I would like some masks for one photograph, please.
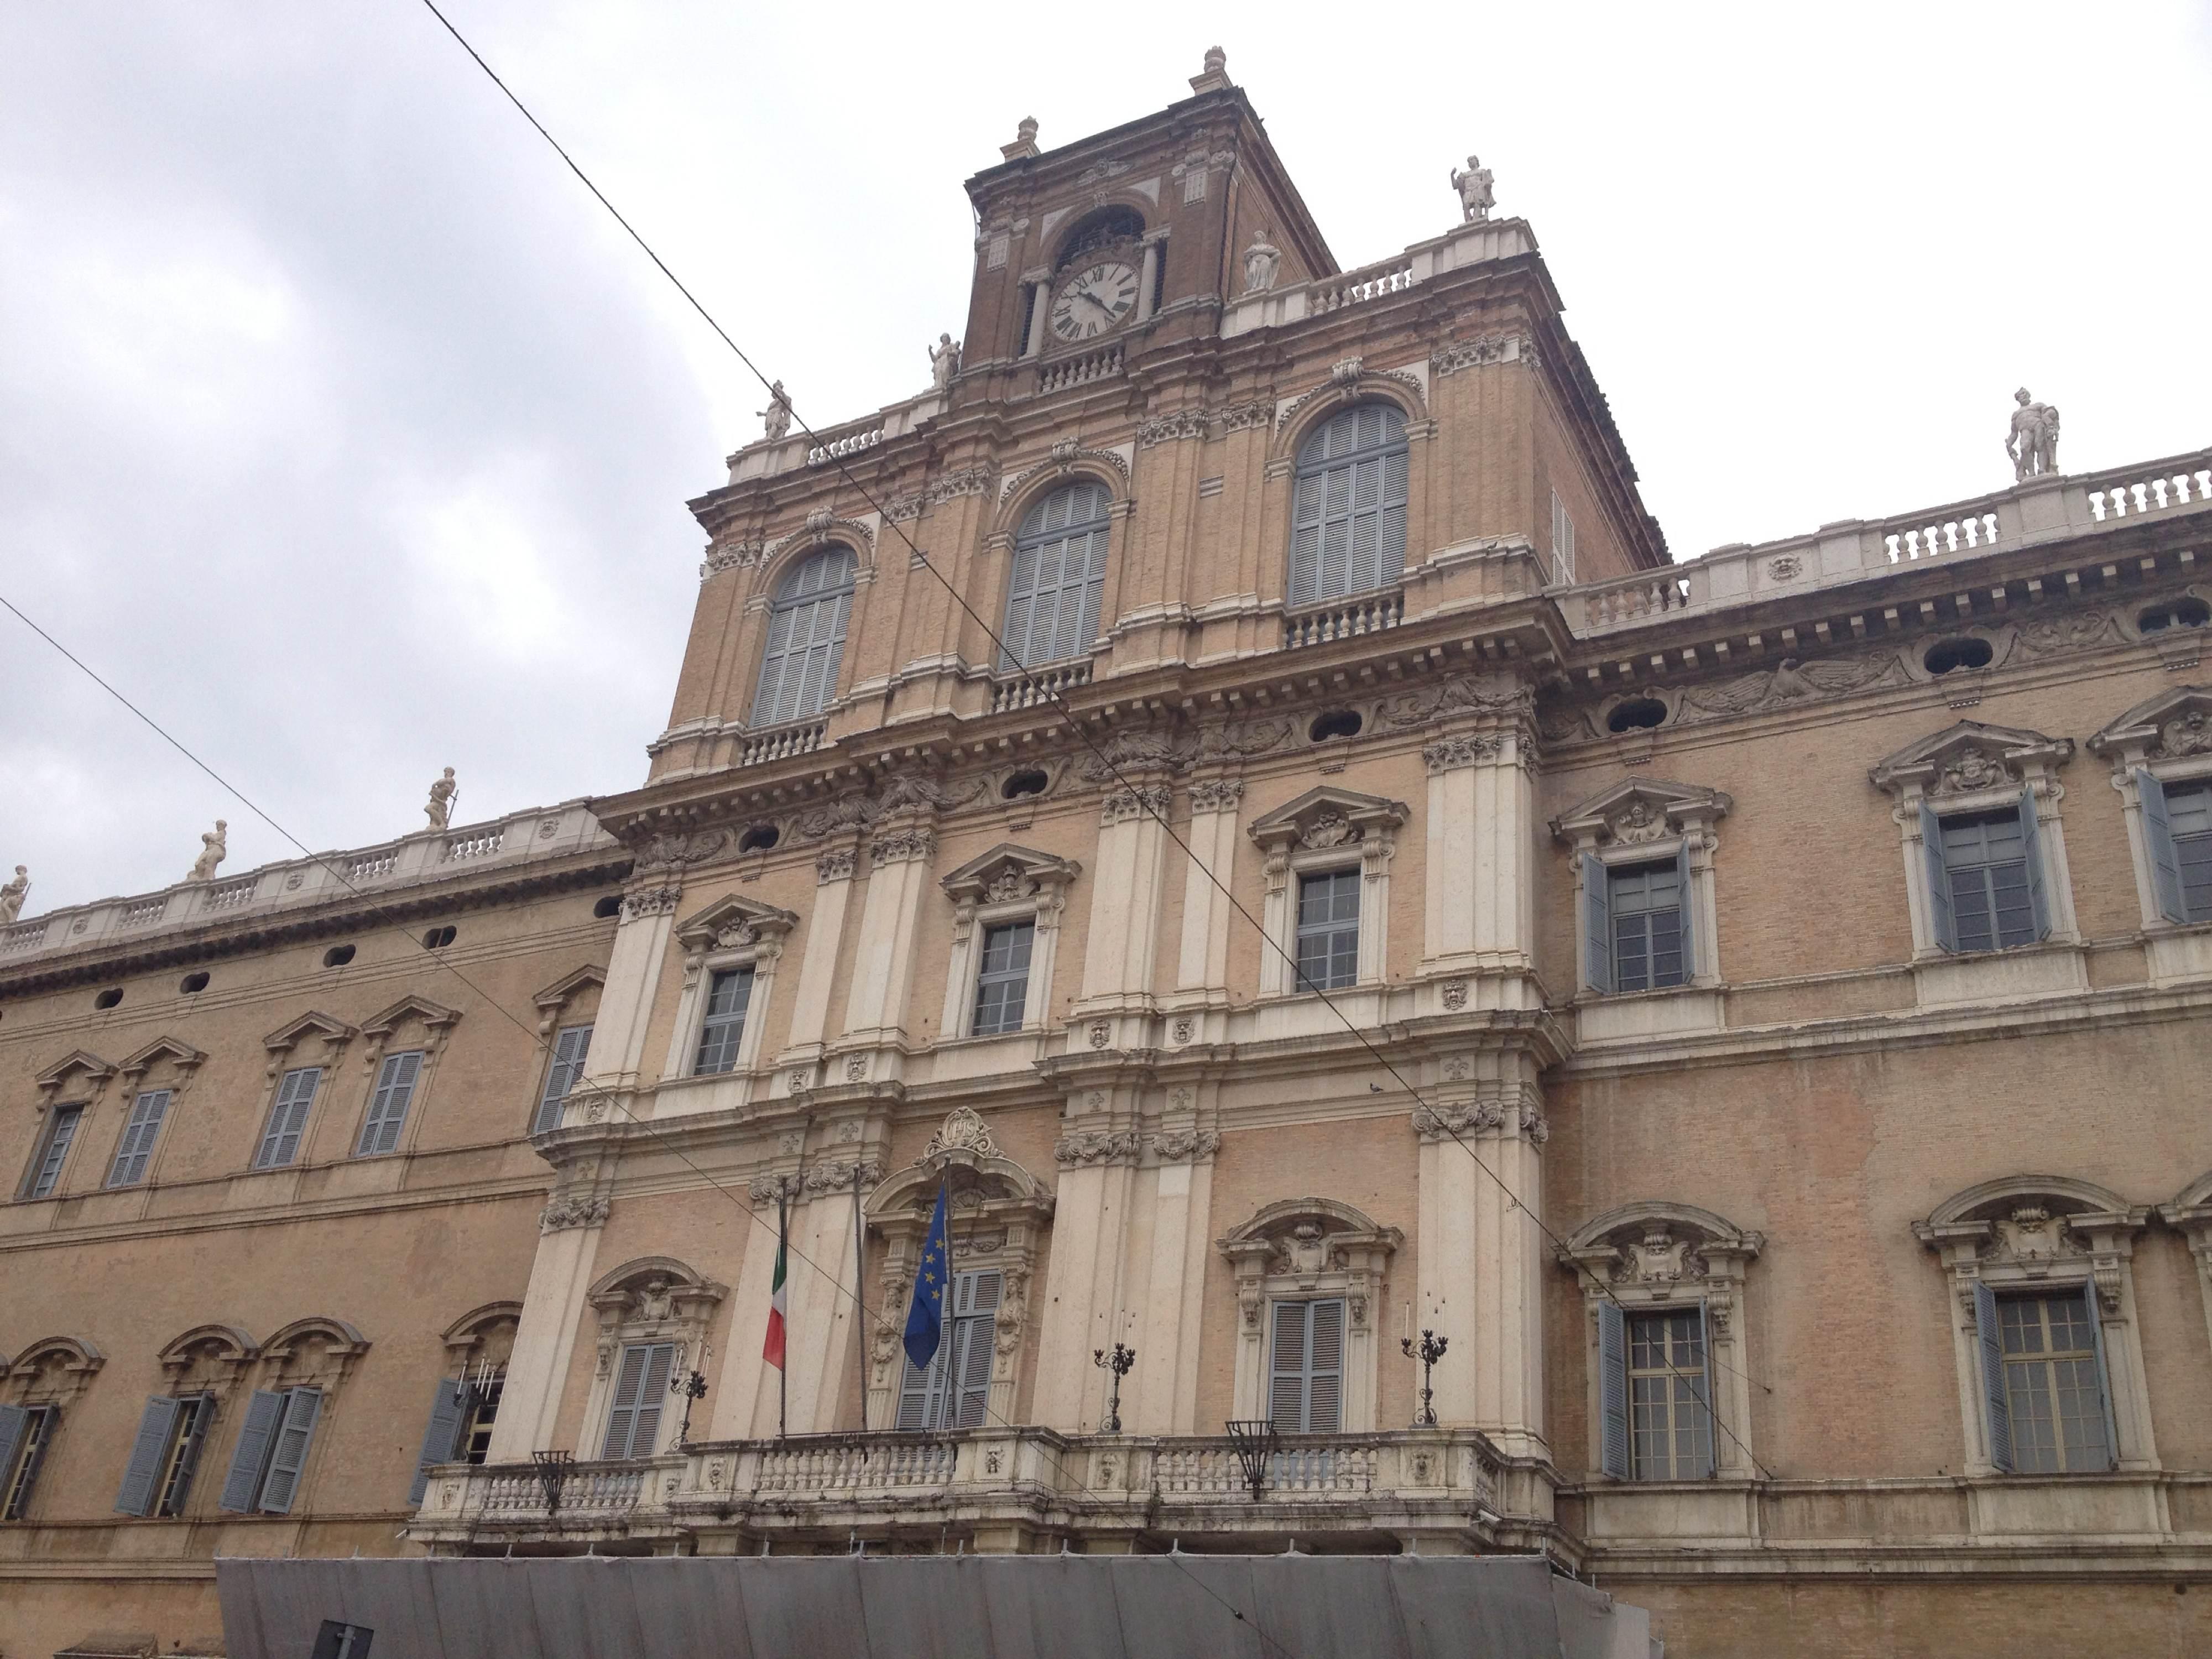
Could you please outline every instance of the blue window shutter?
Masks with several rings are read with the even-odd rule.
[[[898,1431],[920,1431],[937,1426],[932,1419],[933,1376],[944,1369],[946,1344],[941,1340],[939,1354],[927,1371],[919,1370],[902,1356],[902,1380],[895,1425]]]
[[[269,1468],[258,1506],[264,1513],[287,1514],[291,1510],[321,1409],[322,1392],[311,1387],[289,1390],[282,1425],[274,1437]]]
[[[616,1380],[605,1437],[600,1456],[606,1461],[623,1461],[629,1457],[637,1406],[650,1349],[646,1345],[633,1345],[624,1347]]]
[[[117,1511],[143,1517],[149,1513],[155,1497],[154,1487],[159,1477],[182,1402],[167,1396],[149,1397],[134,1441],[115,1508]]]
[[[1931,936],[1936,945],[1948,951],[1957,951],[1957,933],[1944,855],[1941,820],[1924,799],[1919,804],[1919,821],[1923,843],[1928,915]]]
[[[2118,1461],[2116,1419],[2113,1408],[2111,1376],[2098,1291],[2094,1279],[2082,1285],[2086,1314],[2093,1334],[2108,1468],[2117,1468]]]
[[[2036,799],[2033,787],[2024,789],[2018,806],[2034,924],[2038,939],[2048,938],[2051,927],[2045,869],[2041,848]]]
[[[29,1413],[21,1407],[0,1404],[0,1501],[5,1501],[7,1483],[14,1472],[15,1462],[28,1428]]]
[[[471,1385],[450,1378],[440,1378],[434,1390],[433,1402],[409,1497],[410,1504],[419,1506],[426,1493],[431,1467],[454,1461],[468,1424],[473,1419],[478,1401],[477,1390]]]
[[[1307,1364],[1307,1395],[1306,1431],[1315,1433],[1335,1433],[1342,1431],[1343,1358],[1346,1303],[1340,1298],[1313,1303],[1310,1317],[1310,1349]]]
[[[2178,854],[2172,836],[2163,782],[2145,769],[2138,768],[2132,773],[2141,805],[2147,855],[2151,869],[2156,902],[2160,915],[2170,921],[2186,922],[2189,919],[2182,887]]]
[[[1590,854],[1582,854],[1584,982],[1591,988],[1607,994],[1613,990],[1613,945],[1607,872],[1602,862]]]
[[[1707,1419],[1701,1475],[1709,1478],[1717,1474],[1717,1449],[1720,1431],[1714,1396],[1716,1368],[1711,1347],[1711,1322],[1708,1299],[1700,1297],[1698,1305],[1700,1358],[1703,1370],[1698,1387]]]
[[[1000,661],[1001,669],[1011,670],[1040,661],[1031,641],[1036,599],[1038,549],[1017,546],[1012,562],[1006,611],[1001,635],[1006,645]]]
[[[1978,1280],[1974,1286],[1974,1302],[1989,1453],[1991,1463],[2000,1473],[2014,1473],[2014,1460],[2002,1340],[1995,1293],[1986,1283]]]
[[[1603,1474],[1623,1480],[1630,1477],[1626,1319],[1620,1307],[1608,1300],[1597,1304],[1601,1409],[1601,1454]]]
[[[1306,1405],[1308,1321],[1311,1304],[1284,1301],[1273,1304],[1273,1343],[1270,1372],[1269,1414],[1278,1431],[1299,1434],[1307,1431]]]
[[[222,1511],[252,1514],[257,1507],[264,1477],[269,1468],[271,1443],[283,1419],[287,1400],[285,1393],[255,1390],[251,1398],[217,1505]]]
[[[1680,939],[1685,984],[1698,982],[1701,972],[1695,948],[1696,936],[1693,929],[1694,898],[1691,878],[1690,836],[1686,833],[1677,852],[1675,861]]]
[[[634,1458],[651,1457],[656,1452],[659,1427],[667,1400],[675,1351],[673,1343],[653,1344],[648,1358],[634,1421],[629,1455]]]
[[[961,1347],[957,1358],[958,1403],[953,1426],[965,1429],[983,1426],[988,1419],[990,1376],[995,1350],[995,1313],[1003,1289],[1002,1274],[997,1268],[961,1274],[957,1281],[955,1298]]]

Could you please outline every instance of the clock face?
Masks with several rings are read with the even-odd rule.
[[[1049,319],[1054,333],[1063,341],[1073,343],[1093,338],[1121,324],[1133,311],[1139,284],[1139,274],[1131,265],[1120,260],[1106,259],[1083,267],[1066,283],[1053,302]]]

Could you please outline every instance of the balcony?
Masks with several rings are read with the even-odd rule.
[[[1327,604],[1285,613],[1283,647],[1295,648],[1386,630],[1399,626],[1404,617],[1404,594],[1395,589],[1364,592],[1330,601]]]
[[[991,713],[999,714],[1050,703],[1091,681],[1091,664],[1087,657],[1024,672],[1003,669],[993,677]]]
[[[1254,1534],[1496,1543],[1500,1511],[1530,1513],[1538,1503],[1481,1433],[1460,1428],[1284,1437],[1255,1498],[1233,1443],[1224,1437],[1066,1436],[1041,1427],[919,1435],[847,1433],[698,1444],[641,1463],[568,1463],[557,1476],[533,1465],[446,1466],[435,1471],[408,1535],[440,1551],[465,1553],[523,1546],[631,1548],[720,1534],[723,1552],[765,1539],[844,1543],[851,1538],[957,1534],[969,1548],[1017,1547],[1015,1538],[1196,1539]]]

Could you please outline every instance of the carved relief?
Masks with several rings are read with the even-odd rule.
[[[1474,734],[1462,733],[1443,738],[1424,746],[1423,756],[1428,771],[1433,775],[1461,767],[1496,760],[1503,750],[1503,738],[1494,733]]]
[[[1063,1167],[1078,1167],[1133,1162],[1139,1152],[1139,1138],[1134,1131],[1091,1130],[1061,1137],[1054,1148],[1054,1160]]]
[[[700,568],[702,580],[726,569],[748,568],[761,562],[765,554],[765,543],[759,541],[738,541],[708,547]]]
[[[575,1228],[604,1225],[609,1217],[611,1204],[605,1197],[592,1197],[580,1193],[563,1192],[553,1194],[540,1211],[539,1222],[541,1235]]]
[[[984,1121],[969,1108],[958,1107],[951,1111],[930,1139],[922,1156],[925,1162],[947,1152],[956,1150],[970,1152],[980,1158],[994,1158],[1001,1154]]]
[[[1172,804],[1171,787],[1164,784],[1147,784],[1115,789],[1108,793],[1102,805],[1101,824],[1109,826],[1146,817],[1165,817]]]
[[[848,847],[828,850],[820,854],[817,861],[818,884],[851,878],[857,872],[857,848]]]
[[[1449,343],[1436,349],[1430,361],[1432,372],[1438,376],[1447,376],[1476,366],[1516,361],[1534,362],[1533,345],[1527,337],[1520,335],[1494,335]]]
[[[1691,711],[1714,717],[1750,714],[1794,702],[1815,701],[1883,685],[1905,683],[1909,678],[1896,653],[1888,652],[1808,662],[1784,657],[1773,670],[1751,673],[1714,683],[1686,686],[1680,694],[1684,712],[1675,717],[1680,724]]]
[[[680,889],[663,886],[640,890],[626,896],[622,902],[624,919],[635,920],[672,913],[678,908],[681,898]]]
[[[915,827],[892,831],[876,837],[870,845],[872,863],[878,866],[917,860],[927,860],[933,856],[935,849],[934,832],[925,827]]]
[[[1194,1129],[1165,1131],[1152,1137],[1154,1152],[1161,1160],[1168,1162],[1187,1162],[1213,1156],[1219,1147],[1220,1137],[1217,1132]]]
[[[1194,814],[1236,811],[1243,793],[1243,783],[1234,779],[1202,780],[1190,787],[1191,807]]]
[[[1938,797],[1970,793],[2018,782],[2018,774],[2000,757],[1979,748],[1969,748],[1959,753],[1952,761],[1938,769],[1936,780],[1927,793]]]

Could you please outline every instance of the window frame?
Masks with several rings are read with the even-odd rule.
[[[46,1109],[46,1121],[34,1143],[33,1154],[18,1192],[19,1201],[33,1201],[60,1196],[63,1175],[66,1172],[69,1156],[82,1137],[84,1118],[90,1108],[90,1101],[58,1102]],[[58,1139],[62,1142],[58,1152],[54,1144]]]
[[[969,1016],[970,1035],[996,1036],[1019,1033],[1027,1021],[1029,982],[1036,945],[1036,924],[1034,915],[981,923]],[[1018,995],[1010,994],[1001,1001],[988,1031],[985,1028],[986,997],[993,987],[1018,987]],[[1004,935],[1009,939],[1009,966],[994,969],[991,964],[994,938]],[[1021,945],[1019,964],[1012,964],[1012,945],[1018,938]],[[1014,1005],[1008,1018],[1010,1002]]]
[[[531,1134],[544,1134],[561,1127],[565,1115],[567,1101],[588,1066],[590,1044],[596,1024],[596,1018],[559,1027],[551,1036],[537,1104],[531,1118]],[[579,1052],[565,1060],[561,1053],[562,1044],[577,1033],[581,1033]],[[562,1084],[556,1096],[553,1087],[557,1078]]]
[[[1279,1001],[1379,989],[1386,983],[1389,957],[1389,870],[1395,849],[1395,833],[1411,816],[1405,804],[1322,786],[1255,818],[1246,831],[1263,852],[1261,924],[1273,945],[1261,952],[1259,1000]],[[1350,870],[1360,872],[1358,972],[1352,985],[1323,992],[1305,989],[1293,966],[1299,960],[1298,904],[1304,876]]]
[[[1273,1203],[1234,1229],[1216,1246],[1231,1264],[1238,1313],[1233,1356],[1233,1414],[1237,1419],[1272,1419],[1276,1303],[1341,1300],[1345,1303],[1340,1435],[1372,1433],[1382,1426],[1379,1418],[1380,1369],[1384,1345],[1378,1328],[1382,1291],[1403,1233],[1395,1227],[1379,1226],[1361,1211],[1335,1200],[1297,1199]]]
[[[862,565],[858,548],[843,540],[821,540],[810,544],[787,564],[778,574],[762,608],[762,635],[745,726],[748,731],[761,731],[820,719],[838,702],[844,650],[849,641]],[[830,604],[837,605],[835,641],[829,641],[817,697],[806,705],[804,675],[791,714],[764,707],[773,690],[780,705],[783,686],[781,666],[773,683],[770,678],[771,665],[789,661],[793,655],[787,639],[780,648],[776,642],[777,619]],[[790,592],[803,574],[821,561],[840,552],[844,555],[848,565],[842,581],[799,595]],[[817,641],[804,648],[810,651],[823,641]]]
[[[1577,1001],[1587,1005],[1658,999],[1688,999],[1723,988],[1719,945],[1717,857],[1720,844],[1717,823],[1732,809],[1732,797],[1718,790],[1632,777],[1578,805],[1552,823],[1554,836],[1571,848],[1575,887]],[[1679,984],[1626,991],[1616,989],[1617,939],[1610,915],[1613,872],[1667,862],[1674,865],[1680,879],[1679,906],[1684,938],[1684,980]],[[1611,1031],[1585,1031],[1585,1036],[1612,1035]]]
[[[103,1190],[119,1190],[146,1185],[155,1147],[175,1098],[176,1090],[161,1087],[134,1091],[106,1174],[101,1183]]]
[[[1710,1479],[1717,1473],[1717,1443],[1719,1435],[1714,1407],[1713,1365],[1707,1304],[1701,1298],[1693,1304],[1635,1307],[1622,1312],[1624,1403],[1628,1446],[1626,1480],[1634,1483],[1650,1483]],[[1645,1378],[1667,1381],[1668,1467],[1663,1474],[1651,1469],[1639,1454],[1637,1383]],[[1657,1367],[1637,1365],[1638,1328],[1659,1322],[1667,1351]],[[1695,1318],[1698,1368],[1694,1377],[1674,1354],[1676,1322],[1685,1324]],[[1690,1468],[1681,1469],[1678,1447],[1682,1429],[1676,1416],[1686,1403],[1703,1416],[1694,1425]],[[1678,1389],[1686,1383],[1690,1394],[1686,1403],[1678,1397]]]
[[[899,1379],[890,1424],[894,1433],[937,1433],[984,1427],[990,1425],[992,1383],[995,1368],[998,1311],[1006,1300],[1007,1273],[1004,1267],[991,1263],[957,1269],[950,1290],[952,1307],[941,1330],[939,1348],[927,1372],[919,1371],[901,1350]],[[922,1421],[908,1422],[909,1401],[916,1403]],[[977,1307],[988,1281],[988,1303]]]
[[[273,1093],[261,1136],[258,1139],[249,1167],[253,1171],[294,1168],[301,1162],[299,1155],[307,1144],[307,1131],[315,1100],[322,1091],[328,1067],[319,1065],[283,1068]],[[303,1100],[286,1099],[295,1078],[311,1073],[314,1076]],[[269,1156],[273,1146],[280,1145],[288,1136],[292,1143],[290,1155],[280,1158]],[[287,1131],[281,1115],[289,1109],[296,1113],[297,1124]]]
[[[406,1150],[401,1144],[416,1102],[426,1082],[431,1058],[429,1048],[398,1049],[378,1055],[352,1156],[356,1158],[394,1156]],[[394,1119],[384,1115],[388,1101],[387,1091],[398,1085],[387,1080],[396,1066],[411,1058],[415,1063]],[[373,1146],[371,1139],[383,1139],[380,1132],[387,1120],[390,1123],[389,1146]]]
[[[1267,1300],[1267,1417],[1283,1435],[1343,1434],[1350,1310],[1346,1296],[1317,1294],[1272,1296]],[[1314,1365],[1315,1339],[1322,1309],[1336,1310],[1338,1364],[1333,1372]],[[1316,1425],[1313,1395],[1316,1382],[1326,1375],[1336,1384],[1335,1422],[1326,1425]],[[1297,1334],[1303,1363],[1293,1371],[1282,1365],[1285,1312],[1293,1307],[1302,1310]],[[1281,1393],[1285,1377],[1299,1377],[1298,1425],[1287,1428],[1281,1423]]]
[[[1319,863],[1310,868],[1293,867],[1291,933],[1293,967],[1287,971],[1291,985],[1297,994],[1354,989],[1360,981],[1361,912],[1364,908],[1364,869],[1357,858],[1349,862]],[[1320,921],[1308,920],[1308,901],[1317,884],[1328,882],[1333,908],[1348,892],[1352,913],[1349,918],[1334,915]],[[1309,945],[1325,943],[1322,975],[1317,977],[1309,959]],[[1339,978],[1340,943],[1348,938],[1351,943],[1349,975]]]
[[[1003,842],[945,877],[940,884],[955,907],[939,1029],[945,1040],[1000,1041],[1042,1036],[1048,1018],[1060,923],[1070,888],[1082,865]],[[1025,921],[1033,927],[1020,1024],[1010,1030],[986,1034],[975,1030],[986,938],[992,928]]]
[[[115,1512],[143,1520],[182,1519],[190,1505],[192,1488],[217,1412],[216,1395],[210,1391],[199,1390],[185,1394],[149,1396],[126,1454],[124,1490],[118,1492]],[[147,1506],[143,1511],[125,1509],[122,1502],[130,1485],[130,1465],[146,1431],[148,1413],[159,1403],[171,1411],[147,1485]]]
[[[58,1429],[63,1411],[58,1402],[43,1402],[0,1405],[0,1411],[15,1411],[22,1413],[22,1422],[9,1455],[0,1459],[0,1524],[25,1521],[30,1503],[35,1495],[37,1478]]]
[[[996,658],[996,671],[1003,675],[1068,663],[1089,657],[1097,648],[1107,584],[1112,564],[1114,526],[1118,517],[1114,488],[1104,479],[1085,474],[1062,480],[1024,506],[1008,545],[1005,596],[1000,609],[1003,645]],[[1044,654],[1023,654],[1024,647],[1033,647],[1037,628],[1034,602],[1043,590],[1060,595],[1074,587],[1082,590],[1069,648]],[[1097,490],[1101,500],[1097,514],[1052,532],[1036,526],[1052,502],[1077,490]],[[1054,544],[1062,544],[1062,577],[1048,590],[1039,589],[1032,569],[1026,592],[1023,582],[1024,562]],[[1086,556],[1093,562],[1079,584],[1065,576],[1066,544],[1078,532],[1091,539]],[[1018,622],[1014,608],[1026,600],[1032,608]],[[1053,644],[1060,644],[1054,628]]]
[[[769,1055],[766,1041],[775,980],[788,936],[798,921],[797,915],[726,896],[676,927],[673,936],[684,949],[684,978],[664,1071],[665,1083],[707,1087],[735,1083],[750,1092]],[[725,1072],[699,1072],[696,1067],[705,1030],[708,1003],[714,975],[750,968],[753,982],[732,1066]]]
[[[1388,397],[1364,396],[1330,408],[1298,434],[1290,458],[1284,588],[1284,610],[1294,612],[1334,605],[1363,595],[1388,592],[1401,586],[1410,551],[1413,493],[1410,428],[1416,423],[1406,410]],[[1395,562],[1379,549],[1383,532],[1377,525],[1376,580],[1369,585],[1352,585],[1352,531],[1364,510],[1348,505],[1340,516],[1329,512],[1327,480],[1334,474],[1346,473],[1356,489],[1359,465],[1381,461],[1384,483],[1373,507],[1364,510],[1381,520],[1395,504],[1400,515],[1399,544]],[[1333,428],[1369,409],[1380,409],[1396,422],[1394,438],[1323,460],[1313,459],[1310,453]],[[1336,516],[1347,524],[1345,586],[1332,590],[1324,585],[1322,576],[1327,528]],[[1310,526],[1318,532],[1312,556],[1311,592],[1301,591],[1299,533]],[[1401,462],[1401,498],[1394,504],[1389,501],[1389,459],[1395,455]],[[1316,516],[1309,526],[1302,501],[1309,480],[1319,480]]]

